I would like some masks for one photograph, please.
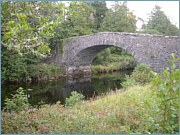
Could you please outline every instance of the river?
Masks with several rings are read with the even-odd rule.
[[[25,92],[28,98],[28,102],[33,106],[35,105],[39,105],[38,103],[42,101],[46,104],[53,104],[57,102],[57,101],[61,101],[61,104],[65,104],[65,100],[71,96],[71,92],[73,91],[77,91],[78,93],[82,93],[85,97],[86,101],[87,100],[95,94],[95,96],[97,95],[101,95],[102,93],[106,93],[111,90],[120,89],[122,88],[121,84],[119,84],[126,80],[125,79],[125,74],[130,75],[132,72],[132,70],[125,70],[127,71],[122,71],[110,73],[96,74],[92,74],[91,77],[74,78],[72,79],[63,78],[58,80],[48,81],[33,82],[27,83],[19,83],[14,84],[12,83],[1,85],[1,109],[4,107],[6,98],[12,98],[11,94],[15,94],[17,89],[21,87],[25,90],[27,90]]]

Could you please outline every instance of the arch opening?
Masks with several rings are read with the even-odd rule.
[[[134,68],[137,64],[138,63],[136,59],[127,51],[122,48],[114,46],[112,46],[103,50],[99,53],[96,56],[93,60],[91,64],[91,68],[92,72],[110,72],[122,70],[134,69]]]
[[[133,61],[136,66],[136,64],[137,62],[131,53],[124,49],[120,47],[112,45],[93,45],[95,46],[88,47],[80,51],[72,57],[71,58],[69,61],[68,68],[67,67],[68,71],[66,71],[70,74],[83,73],[81,72],[86,73],[91,73],[91,64],[98,54],[104,50],[108,49],[109,48],[115,47],[116,49],[118,48],[122,49],[123,52],[127,54],[132,58],[134,58]],[[128,61],[126,61],[126,66],[129,65]],[[127,47],[126,49],[128,49]],[[104,55],[106,55],[105,53]],[[131,49],[130,50],[131,52]]]

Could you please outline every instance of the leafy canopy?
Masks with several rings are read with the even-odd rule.
[[[1,3],[1,36],[2,40],[1,42],[1,46],[6,47],[10,50],[14,50],[20,54],[22,55],[24,53],[32,52],[37,55],[44,56],[49,53],[50,53],[50,48],[47,46],[49,45],[46,41],[46,40],[54,35],[54,27],[56,27],[63,21],[65,5],[61,2],[41,1],[4,1],[2,2]]]

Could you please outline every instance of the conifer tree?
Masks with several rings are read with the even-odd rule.
[[[171,24],[170,20],[169,19],[161,9],[161,7],[157,5],[155,5],[155,8],[154,6],[153,10],[150,15],[149,18],[147,25],[142,26],[146,29],[149,29],[156,30],[160,33],[162,33],[164,35],[171,35],[178,36],[179,34],[179,30],[175,25]]]

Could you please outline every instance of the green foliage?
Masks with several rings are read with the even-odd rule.
[[[71,2],[69,8],[69,10],[74,10],[72,11],[76,14],[72,16],[70,11],[70,14],[68,11],[68,17],[69,17],[66,23],[70,26],[68,28],[70,31],[70,33],[69,33],[71,37],[75,36],[79,36],[83,35],[92,34],[92,30],[91,25],[89,22],[88,18],[90,15],[90,11],[94,10],[92,9],[93,8],[86,3],[88,2],[81,2],[80,6],[78,3]]]
[[[29,77],[32,78],[37,78],[39,80],[50,79],[52,77],[58,77],[60,75],[65,74],[62,68],[61,69],[58,65],[54,65],[54,63],[48,64],[49,65],[42,63],[40,63],[36,65],[35,64],[31,65],[29,65],[28,69],[29,73]]]
[[[9,110],[15,111],[17,114],[19,111],[26,110],[30,107],[30,103],[29,105],[27,95],[25,95],[23,88],[19,87],[21,88],[18,89],[16,94],[12,95],[12,99],[6,98],[5,102],[6,106],[4,107],[5,111],[6,109]]]
[[[141,85],[143,85],[150,82],[152,77],[152,74],[151,73],[146,71],[140,72],[133,71],[131,77],[135,79],[134,80],[140,84]]]
[[[169,61],[171,65],[171,72],[167,71],[170,69],[168,68],[165,69],[164,72],[163,76],[161,76],[156,73],[152,71],[150,72],[154,75],[154,79],[152,79],[154,86],[155,84],[155,89],[152,89],[152,93],[156,93],[158,99],[159,97],[161,100],[157,102],[156,103],[157,108],[155,112],[156,117],[160,117],[158,118],[163,120],[158,122],[158,124],[163,128],[158,132],[162,132],[162,134],[167,133],[171,133],[173,134],[178,132],[179,122],[178,123],[179,113],[179,102],[178,104],[179,98],[179,69],[174,70],[176,66],[174,62],[176,62],[180,59],[175,59],[175,55],[173,54],[170,55],[173,57],[173,60],[169,60]]]
[[[150,71],[150,66],[147,65],[143,63],[140,64],[139,64],[135,67],[134,71],[140,73],[144,72],[145,71],[149,73]]]
[[[71,107],[75,105],[75,104],[80,102],[84,97],[82,94],[75,92],[77,91],[73,91],[72,90],[71,95],[73,95],[68,98],[66,98],[66,102],[65,106],[67,106]]]
[[[150,52],[150,58],[153,58],[154,56],[151,50]]]
[[[137,83],[134,78],[129,75],[125,75],[125,79],[126,81],[122,83],[121,84],[123,88],[126,88],[131,86],[138,85],[138,81]]]
[[[50,53],[50,48],[47,46],[49,45],[46,41],[46,40],[54,35],[54,28],[52,27],[57,27],[57,26],[61,21],[61,20],[64,16],[64,4],[61,2],[35,1],[23,2],[25,1],[4,1],[0,3],[2,8],[1,13],[1,19],[2,21],[1,26],[2,40],[1,45],[8,48],[8,50],[13,50],[22,55],[23,54],[27,52],[30,52],[34,54],[34,55],[46,57],[47,56],[45,55]],[[55,18],[53,17],[56,16]]]
[[[170,20],[169,19],[164,13],[165,12],[161,11],[161,7],[156,5],[155,6],[149,17],[149,21],[148,21],[147,25],[143,25],[144,29],[148,29],[144,31],[147,32],[150,34],[152,33],[153,34],[160,34],[162,33],[164,35],[169,35],[178,36],[179,34],[179,30],[175,25],[171,24]],[[154,30],[156,31],[153,31]]]
[[[3,47],[1,49],[1,77],[2,81],[7,81],[5,80],[12,81],[19,81],[17,80],[21,78],[21,79],[28,78],[29,70],[28,70],[31,65],[31,64],[35,64],[39,62],[43,59],[35,56],[32,55],[34,54],[25,54],[21,56],[21,55],[12,51],[8,51],[7,48]]]
[[[125,50],[121,48],[113,46],[114,47],[110,47],[105,49],[98,54],[94,59],[92,63],[92,69],[93,69],[97,70],[96,69],[97,66],[101,65],[105,66],[104,68],[109,71],[111,70],[108,70],[110,65],[113,65],[113,70],[118,70],[130,68],[134,68],[135,67],[137,63],[133,56]]]
[[[102,73],[103,72],[110,72],[122,70],[135,68],[134,67],[136,66],[136,61],[133,59],[127,60],[129,59],[123,59],[123,61],[121,61],[117,62],[117,57],[109,57],[112,58],[111,61],[109,63],[105,63],[104,61],[103,65],[92,65],[91,67],[91,71],[94,72]],[[113,59],[115,60],[112,61],[112,59]]]
[[[41,62],[43,59],[36,56],[33,56],[33,54],[20,55],[11,51],[8,51],[7,48],[3,47],[1,49],[1,81],[20,81],[23,79],[25,80],[29,78],[33,78],[44,79],[45,75],[47,79],[53,76],[56,76],[64,74],[64,73],[63,69],[62,69],[56,65],[52,64],[49,64],[49,65],[41,63]]]
[[[48,40],[49,44],[50,43],[49,47],[52,49],[54,49],[57,43],[61,44],[60,45],[59,47],[60,47],[60,50],[63,50],[61,48],[63,48],[63,44],[61,39],[64,39],[70,37],[70,29],[68,29],[67,24],[68,26],[67,22],[64,22],[60,24],[55,28],[55,33],[53,37]]]
[[[101,26],[100,31],[104,31],[117,32],[135,32],[136,28],[136,21],[135,17],[132,12],[129,12],[127,6],[123,3],[122,5],[118,4],[113,5],[115,6],[115,7],[114,11],[110,9],[110,10],[106,12],[106,17],[104,18],[102,24],[101,22]]]
[[[156,125],[152,119],[142,121],[142,119],[151,115],[151,112],[147,105],[144,101],[148,99],[153,105],[157,100],[156,96],[152,97],[150,96],[151,90],[151,85],[146,85],[144,86],[135,86],[123,92],[114,92],[112,91],[106,95],[96,97],[97,100],[83,102],[82,104],[77,104],[71,108],[62,106],[59,102],[53,105],[44,105],[40,108],[27,111],[23,111],[18,114],[14,113],[10,114],[2,111],[1,114],[1,134],[21,134],[25,133],[30,134],[56,134],[60,133],[65,134],[131,134],[135,133],[140,134],[152,134],[146,127],[150,125]],[[142,112],[138,111],[142,108]]]
[[[146,29],[142,31],[138,31],[138,33],[150,34],[157,35],[163,35],[155,29]]]
[[[135,68],[132,73],[133,74],[129,76],[125,75],[127,76],[125,78],[126,82],[123,82],[121,85],[125,88],[129,86],[138,85],[138,84],[141,85],[145,85],[145,84],[150,82],[152,77],[153,77],[153,76],[150,71],[150,66],[147,65],[143,63],[139,64],[135,67]]]
[[[94,19],[95,18],[94,24],[94,28],[97,30],[99,30],[100,26],[101,28],[101,22],[102,24],[104,17],[105,19],[106,13],[107,10],[108,12],[108,8],[106,6],[106,2],[104,1],[95,1],[91,3],[92,7],[95,9],[96,12],[95,13]]]

